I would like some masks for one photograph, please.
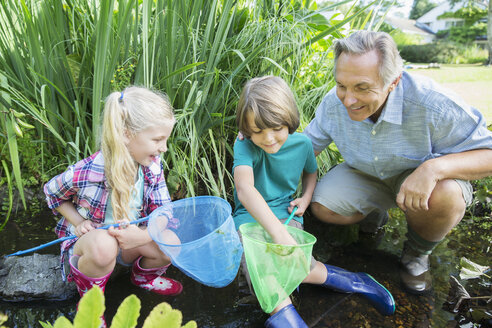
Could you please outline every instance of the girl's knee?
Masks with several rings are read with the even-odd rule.
[[[119,249],[117,240],[113,237],[108,234],[105,230],[100,230],[90,236],[91,238],[86,239],[79,249],[75,248],[74,253],[86,256],[89,256],[94,263],[99,266],[106,266],[110,263],[114,262],[118,254]]]

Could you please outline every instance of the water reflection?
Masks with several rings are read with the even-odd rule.
[[[309,285],[302,285],[298,292],[294,292],[294,301],[302,317],[312,327],[488,327],[488,322],[473,325],[464,315],[455,315],[443,309],[449,290],[449,275],[457,276],[460,270],[459,259],[463,256],[483,265],[490,265],[492,258],[490,251],[490,230],[484,222],[466,218],[434,252],[431,261],[434,284],[433,294],[418,297],[404,292],[401,288],[398,276],[398,258],[404,238],[406,226],[398,212],[392,212],[390,223],[379,244],[373,240],[357,241],[357,230],[349,227],[332,227],[306,217],[306,229],[319,239],[314,248],[314,256],[323,261],[353,271],[368,272],[387,287],[394,297],[397,305],[395,316],[384,317],[371,307],[365,299],[357,295],[343,294]],[[169,275],[183,281],[184,292],[176,297],[166,297],[155,295],[130,284],[129,272],[123,271],[109,282],[106,291],[106,319],[110,322],[122,300],[130,294],[135,294],[142,301],[138,327],[142,326],[143,322],[154,306],[164,301],[183,312],[183,324],[194,319],[200,327],[262,327],[267,317],[256,303],[242,303],[244,294],[238,277],[227,287],[218,289],[201,285],[183,274],[175,268],[170,268]],[[52,230],[55,223],[50,212],[44,212],[33,218],[12,218],[5,230],[0,232],[0,249],[3,255],[18,250],[25,249],[56,239]],[[10,303],[0,302],[0,311],[8,315],[7,327],[39,327],[39,320],[53,323],[60,314],[73,321],[77,299],[63,302],[47,302]],[[491,279],[482,278],[477,280],[463,282],[470,295],[492,295]],[[53,246],[39,252],[57,254],[59,246]]]

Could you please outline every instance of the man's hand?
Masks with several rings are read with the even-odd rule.
[[[426,211],[430,208],[428,203],[431,195],[439,179],[429,162],[424,162],[411,174],[408,176],[402,184],[396,198],[397,204],[404,212],[408,210],[413,211]]]

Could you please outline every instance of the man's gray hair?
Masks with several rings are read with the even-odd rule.
[[[360,30],[345,38],[336,40],[334,43],[334,71],[336,74],[336,66],[339,56],[343,53],[361,55],[376,49],[379,56],[379,74],[384,84],[384,88],[388,87],[402,72],[403,68],[403,61],[400,55],[395,42],[389,34],[385,32],[379,32]]]

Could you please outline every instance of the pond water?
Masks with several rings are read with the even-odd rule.
[[[492,265],[491,244],[491,232],[492,220],[488,217],[480,220],[466,217],[462,222],[434,252],[431,260],[434,289],[430,295],[415,296],[402,291],[398,276],[398,259],[406,231],[406,227],[400,211],[391,211],[391,217],[379,244],[373,239],[358,238],[357,226],[347,227],[327,226],[306,215],[306,229],[318,238],[313,253],[319,260],[353,271],[363,271],[371,274],[393,294],[396,302],[396,314],[385,318],[375,311],[364,298],[351,294],[343,294],[310,285],[302,285],[293,295],[299,313],[310,327],[492,327],[491,320],[478,317],[472,320],[468,314],[453,314],[443,308],[448,295],[450,274],[458,277],[460,270],[459,260],[463,256],[482,265]],[[106,318],[109,324],[123,298],[134,293],[141,301],[139,328],[154,306],[164,301],[183,313],[183,324],[194,319],[200,327],[262,327],[267,317],[256,302],[249,297],[243,279],[239,276],[227,287],[218,289],[201,285],[174,268],[169,268],[169,276],[181,281],[185,287],[183,293],[175,297],[157,296],[132,285],[129,278],[130,274],[124,271],[108,283],[106,291]],[[0,254],[7,254],[39,245],[55,239],[53,231],[55,221],[50,212],[43,212],[31,217],[17,217],[11,220],[0,234]],[[39,321],[53,323],[59,315],[63,315],[73,320],[78,299],[73,299],[61,302],[38,302],[12,303],[0,302],[0,312],[8,315],[7,327],[41,327]],[[492,296],[492,279],[483,277],[475,280],[460,281],[471,295]],[[44,254],[58,254],[58,245],[38,251]],[[492,312],[489,304],[485,314]]]

